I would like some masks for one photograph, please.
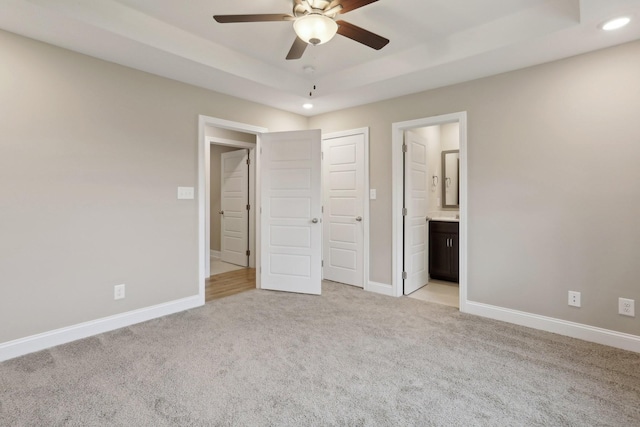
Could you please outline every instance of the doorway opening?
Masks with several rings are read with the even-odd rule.
[[[199,153],[200,161],[199,185],[200,221],[199,233],[200,237],[200,294],[203,303],[215,299],[256,288],[256,205],[256,157],[257,135],[267,130],[247,125],[201,116]]]
[[[205,286],[205,301],[221,298],[255,288],[255,157],[256,139],[255,135],[207,126],[205,130],[210,149],[209,203],[210,207],[209,236],[210,263]]]
[[[207,136],[208,127],[255,135],[255,206],[252,210],[255,226],[255,264],[258,268],[255,274],[255,288],[280,291],[320,295],[321,288],[321,130],[316,130],[269,133],[267,129],[200,115],[199,119],[198,178],[198,208],[199,224],[198,228],[199,292],[200,303],[205,304],[205,284],[211,270],[210,261],[210,237],[209,230],[211,218],[209,183],[211,171],[210,156],[210,142]]]
[[[467,288],[466,242],[467,234],[467,174],[466,113],[462,112],[392,124],[392,163],[392,284],[394,295],[399,296],[411,294],[449,305],[457,305],[461,311],[465,311]],[[431,296],[423,286],[431,287]]]

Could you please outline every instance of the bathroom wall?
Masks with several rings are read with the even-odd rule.
[[[429,217],[454,217],[459,214],[459,209],[443,208],[442,197],[442,181],[444,178],[442,174],[442,151],[447,150],[459,149],[459,123],[451,123],[451,124],[431,126],[416,129],[411,131],[418,133],[427,141],[427,154],[429,174],[427,185],[430,191],[428,203]],[[437,176],[437,183],[434,185],[433,175]],[[453,185],[457,185],[454,181]]]

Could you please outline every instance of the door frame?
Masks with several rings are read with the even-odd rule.
[[[460,263],[459,280],[459,308],[461,312],[467,312],[467,226],[468,222],[467,173],[467,113],[464,111],[401,122],[392,123],[392,274],[392,291],[394,296],[398,297],[403,295],[403,281],[402,277],[403,259],[403,217],[402,213],[403,203],[403,176],[404,172],[403,165],[403,154],[402,145],[404,141],[404,131],[425,127],[459,122],[460,130],[459,134],[460,144],[460,200],[459,259]]]
[[[205,282],[207,277],[207,267],[210,257],[210,238],[207,234],[207,221],[210,221],[210,206],[207,202],[209,197],[208,192],[207,177],[210,177],[210,143],[205,131],[207,125],[209,126],[257,135],[255,152],[257,153],[260,147],[260,134],[268,132],[267,128],[222,119],[203,115],[198,115],[198,122],[198,227],[198,283],[199,287],[198,296],[201,304],[205,304]],[[255,155],[255,195],[260,194],[260,156]],[[255,241],[256,246],[255,263],[260,266],[259,237]],[[261,231],[260,221],[255,221],[255,236],[259,236]],[[260,209],[260,197],[255,197],[255,212]],[[260,275],[256,273],[256,287],[260,289]]]
[[[205,232],[206,246],[211,251],[210,231],[211,217],[210,183],[211,179],[210,150],[210,145],[216,145],[236,148],[241,149],[248,149],[250,162],[249,167],[249,204],[253,207],[249,211],[249,227],[248,231],[250,255],[249,256],[249,268],[255,268],[255,254],[256,250],[255,245],[255,207],[256,203],[255,196],[255,188],[257,176],[255,174],[255,157],[256,143],[247,142],[232,140],[216,137],[204,136],[208,142],[205,146],[205,199],[205,224],[206,230]],[[205,277],[210,277],[210,257],[205,260]]]
[[[364,234],[363,245],[363,289],[367,291],[374,291],[369,281],[370,274],[369,270],[370,254],[370,245],[369,241],[370,235],[370,200],[369,161],[369,127],[360,128],[323,134],[321,135],[322,146],[322,152],[324,155],[325,149],[325,139],[329,139],[343,137],[360,134],[364,136],[364,179],[363,198],[364,202],[363,229]],[[324,186],[322,186],[322,199],[324,204]],[[323,224],[327,224],[324,220],[324,210],[323,213]],[[323,279],[324,277],[324,267],[323,269]],[[323,231],[323,240],[324,238],[324,229]],[[324,184],[324,177],[322,177],[323,182]]]

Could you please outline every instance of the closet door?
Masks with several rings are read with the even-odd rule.
[[[247,251],[249,246],[248,239],[248,221],[249,213],[247,209],[249,203],[248,178],[248,150],[244,149],[230,152],[222,153],[221,160],[221,209],[220,213],[221,217],[221,260],[230,263],[245,267],[249,265]]]

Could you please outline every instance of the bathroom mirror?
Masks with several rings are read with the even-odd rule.
[[[442,208],[459,208],[459,150],[448,150],[442,152]]]

